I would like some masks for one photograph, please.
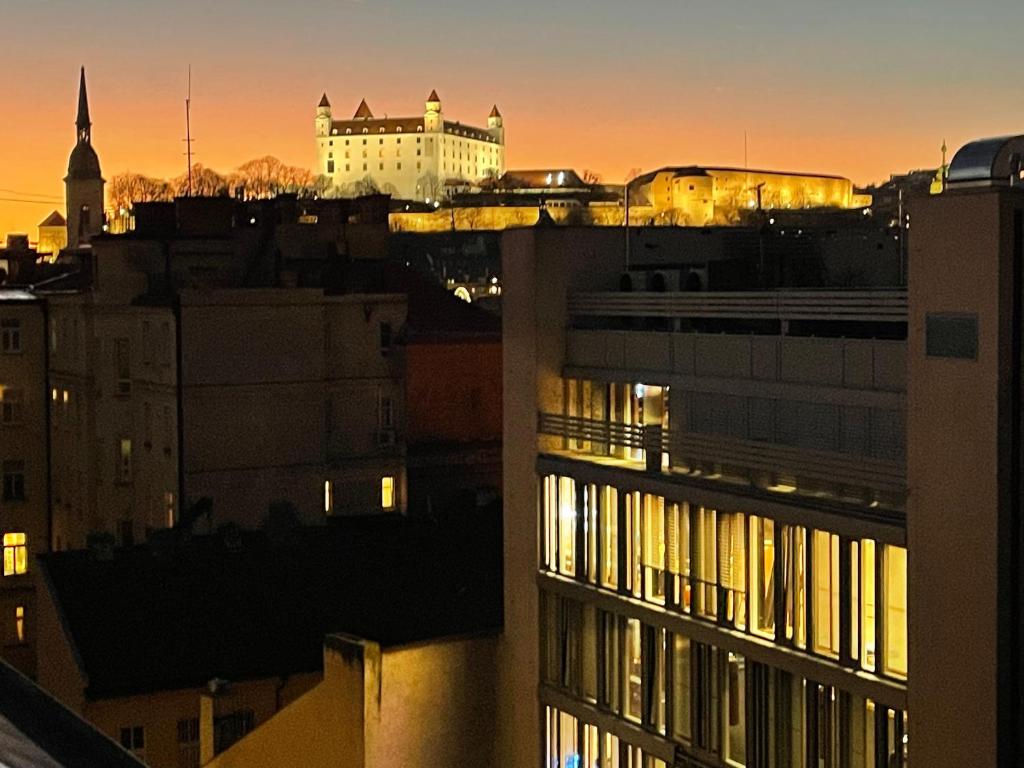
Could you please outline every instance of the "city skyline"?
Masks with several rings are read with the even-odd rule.
[[[1024,11],[1003,0],[990,0],[963,10],[950,3],[911,2],[892,9],[872,0],[852,8],[826,10],[799,0],[773,12],[728,2],[711,8],[569,3],[550,8],[531,3],[487,12],[462,3],[426,8],[406,2],[303,3],[304,14],[267,3],[222,3],[214,10],[189,1],[170,9],[148,7],[125,18],[120,3],[108,2],[90,12],[62,0],[39,7],[20,6],[7,16],[11,45],[0,57],[13,76],[4,86],[6,140],[0,143],[0,232],[28,232],[62,203],[67,154],[73,143],[73,105],[79,65],[87,66],[95,141],[106,178],[128,170],[161,178],[184,172],[184,120],[187,68],[192,64],[194,162],[225,172],[254,157],[273,155],[290,164],[313,168],[316,154],[310,125],[320,93],[326,91],[342,117],[365,97],[377,115],[418,114],[429,89],[438,89],[448,113],[463,121],[482,123],[494,102],[506,117],[509,168],[556,166],[597,171],[609,182],[620,181],[631,168],[649,169],[676,163],[743,165],[745,132],[749,167],[842,174],[862,185],[884,180],[892,173],[938,166],[942,139],[953,149],[972,136],[1012,132],[1017,115],[1010,78],[1015,24],[990,24],[995,13],[1011,21]],[[986,46],[957,46],[983,34]]]

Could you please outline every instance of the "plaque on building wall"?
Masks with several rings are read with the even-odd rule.
[[[926,356],[973,360],[977,359],[978,343],[977,315],[964,313],[960,314],[940,314],[927,313],[926,318]]]

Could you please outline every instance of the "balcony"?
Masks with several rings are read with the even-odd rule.
[[[717,292],[597,292],[572,294],[568,301],[568,314],[574,318],[593,317],[671,318],[773,321],[781,323],[785,334],[786,325],[799,321],[843,323],[907,323],[907,292],[902,290],[860,291],[837,291]]]
[[[905,464],[900,461],[793,447],[775,443],[664,429],[658,425],[644,426],[541,413],[538,419],[538,434],[558,440],[542,440],[542,452],[589,458],[597,463],[621,466],[747,487],[783,497],[794,496],[850,504],[875,510],[881,515],[904,509],[906,492]]]

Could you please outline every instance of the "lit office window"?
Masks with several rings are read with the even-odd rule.
[[[620,501],[619,491],[612,486],[603,486],[600,501],[599,517],[601,542],[600,580],[601,586],[613,589],[617,588],[619,581],[619,565],[618,561],[619,543],[619,524],[618,513]]]
[[[393,510],[396,505],[395,476],[385,476],[381,478],[380,491],[381,508],[384,510]]]
[[[168,528],[173,528],[177,521],[175,498],[175,493],[172,491],[165,491],[163,495],[165,517]]]
[[[626,508],[625,513],[626,527],[624,542],[626,549],[626,587],[630,594],[638,598],[642,596],[642,552],[641,511],[642,499],[640,492],[624,493]]]
[[[599,551],[598,544],[599,522],[599,487],[595,484],[587,484],[583,486],[585,515],[583,520],[586,572],[588,582],[596,585],[599,566]]]
[[[885,633],[885,673],[905,678],[907,674],[907,552],[904,548],[886,545],[884,549],[884,559]]]
[[[667,529],[667,568],[671,576],[676,603],[685,611],[689,613],[691,602],[690,558],[690,537],[689,506],[686,502],[679,504],[671,503],[666,511]]]
[[[694,539],[695,579],[696,587],[695,612],[706,617],[715,618],[718,609],[717,582],[718,571],[717,562],[717,544],[716,540],[717,514],[715,510],[699,507],[695,510],[693,535]]]
[[[782,528],[782,559],[783,591],[785,611],[785,637],[800,648],[806,648],[806,529],[800,526],[784,526]]]
[[[22,532],[12,532],[3,534],[3,576],[21,575],[27,573],[28,558],[27,553],[26,534]]]
[[[666,554],[665,531],[665,506],[663,497],[648,494],[643,495],[643,516],[642,529],[643,535],[642,556],[644,570],[645,600],[664,605],[666,589],[665,578],[665,558]]]
[[[814,652],[838,658],[839,649],[839,536],[822,531],[814,530],[813,535],[812,563],[813,567],[813,616]]]
[[[546,569],[553,571],[557,570],[557,552],[558,530],[557,505],[557,477],[553,475],[548,475],[543,478],[541,486],[542,497],[541,501],[543,522],[543,564]]]
[[[876,669],[875,651],[876,601],[875,541],[866,539],[861,541],[860,548],[859,590],[860,600],[860,625],[861,629],[860,658],[862,668],[871,671]]]
[[[559,477],[557,504],[558,516],[557,520],[558,530],[558,570],[562,575],[576,576],[576,526],[577,522],[576,501],[576,482],[570,477]]]
[[[750,522],[750,590],[751,632],[770,639],[774,638],[775,626],[775,580],[774,576],[775,556],[775,525],[773,520],[751,515]]]
[[[724,591],[725,605],[725,620],[737,628],[744,629],[746,624],[746,539],[744,515],[738,513],[724,514],[718,515],[718,582]]]

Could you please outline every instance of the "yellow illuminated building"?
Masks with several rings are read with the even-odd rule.
[[[634,193],[646,198],[658,217],[670,216],[675,224],[691,226],[724,225],[737,222],[744,212],[754,210],[827,208],[846,209],[866,207],[871,201],[869,196],[855,194],[851,180],[837,176],[728,168],[690,166],[666,168],[641,176],[630,185]]]

